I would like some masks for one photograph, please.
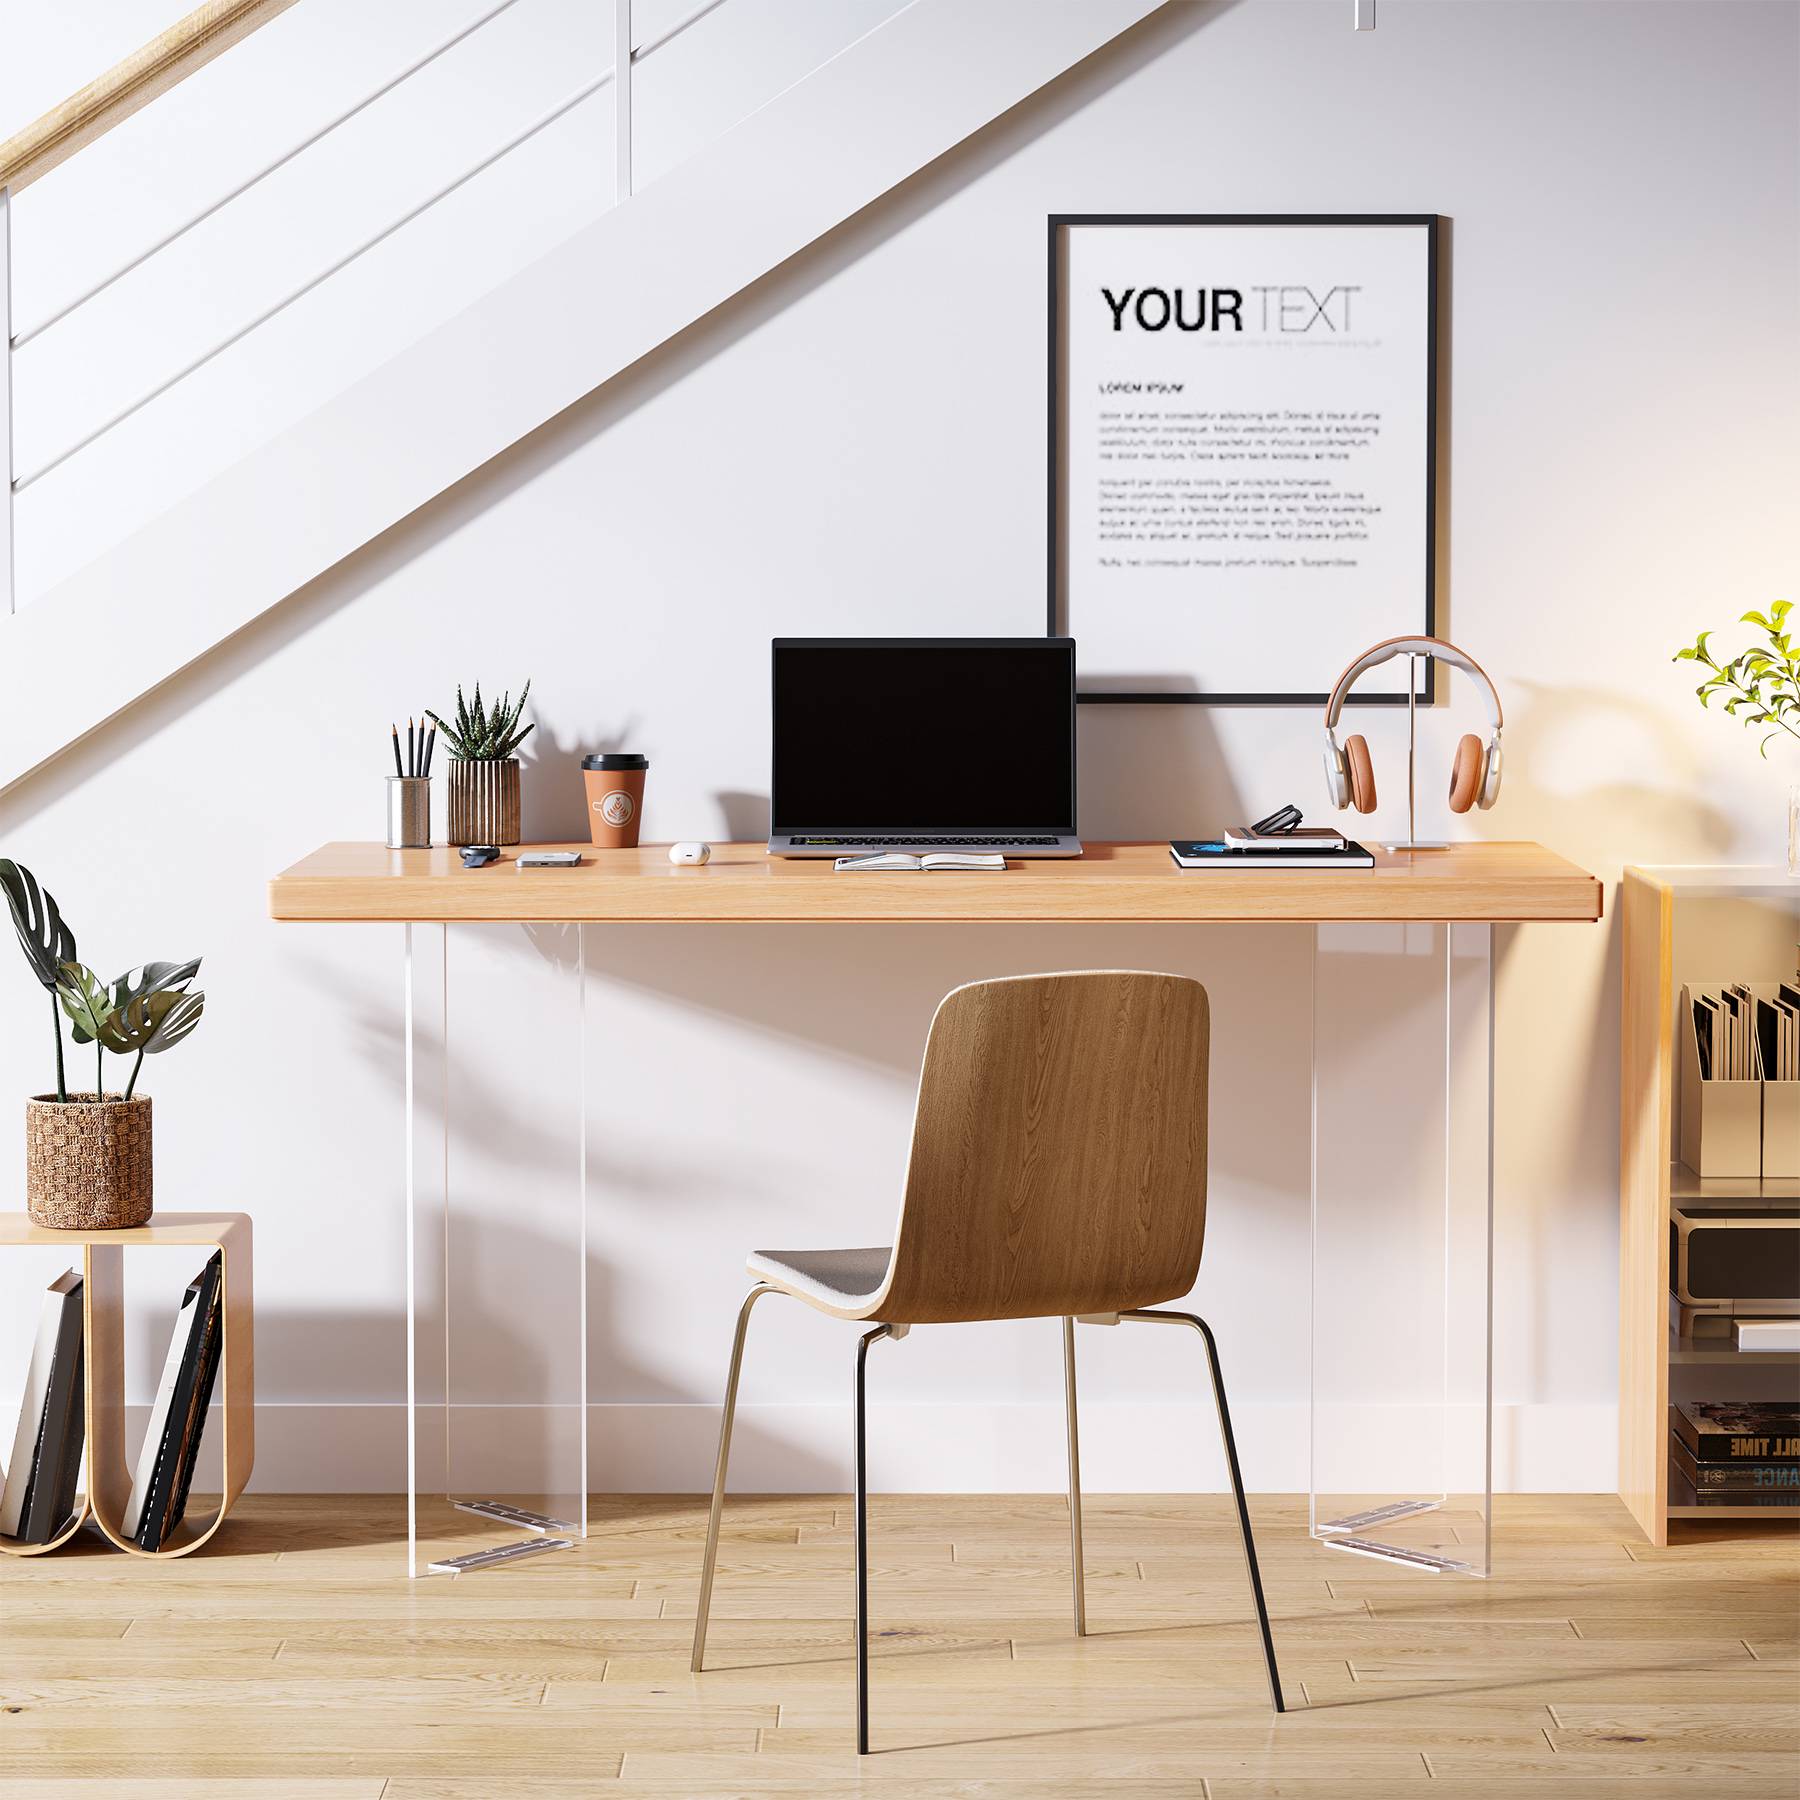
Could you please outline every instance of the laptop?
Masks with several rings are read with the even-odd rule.
[[[1076,825],[1074,640],[1040,638],[778,638],[771,641],[773,674],[770,855],[819,858],[901,851],[919,854],[973,850],[1016,858],[1080,856]]]

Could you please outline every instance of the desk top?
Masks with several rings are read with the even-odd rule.
[[[371,841],[326,844],[269,882],[269,912],[276,920],[328,922],[775,922],[1422,921],[1598,921],[1603,892],[1597,878],[1533,842],[1472,842],[1433,852],[1377,853],[1374,870],[1231,873],[1180,870],[1164,842],[1091,844],[1081,859],[1012,862],[1004,873],[836,873],[830,862],[769,858],[762,844],[720,844],[706,866],[672,866],[664,844],[617,851],[570,844],[518,848],[580,848],[585,862],[576,869],[516,869],[514,848],[488,868],[465,870],[453,848],[393,851]]]

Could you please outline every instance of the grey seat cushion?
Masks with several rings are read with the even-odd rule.
[[[857,1309],[880,1289],[892,1257],[891,1246],[865,1248],[754,1252],[747,1261],[748,1271],[757,1278],[771,1283],[796,1296],[832,1308]]]

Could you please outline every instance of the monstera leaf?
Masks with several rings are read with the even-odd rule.
[[[203,1013],[205,998],[203,991],[187,992],[174,986],[163,986],[134,992],[123,1004],[115,1004],[104,1029],[106,1047],[120,1054],[159,1054],[185,1039],[195,1029]],[[197,967],[197,963],[186,966],[190,977]]]
[[[59,963],[55,990],[64,1012],[71,1021],[73,1039],[80,1044],[104,1039],[112,1013],[112,1000],[107,986],[86,966],[74,960],[65,960]]]
[[[54,898],[42,888],[29,870],[9,859],[0,859],[0,886],[4,891],[22,949],[40,985],[54,993],[58,990],[61,965],[75,961],[78,953],[74,932],[64,922]]]

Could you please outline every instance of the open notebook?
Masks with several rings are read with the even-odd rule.
[[[876,855],[838,857],[833,864],[836,871],[893,872],[1001,872],[1006,868],[1005,856],[994,854],[938,852],[919,856],[903,853],[892,852]]]

